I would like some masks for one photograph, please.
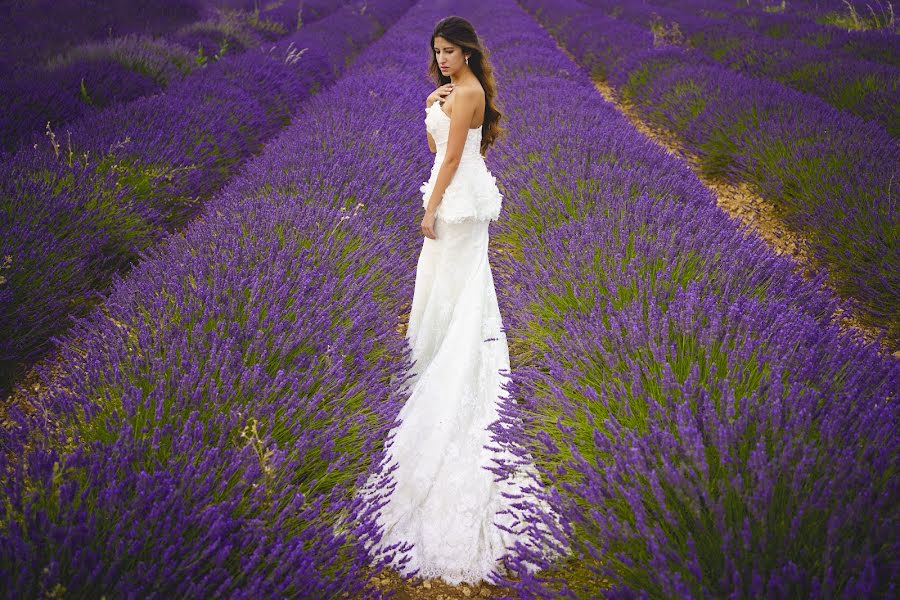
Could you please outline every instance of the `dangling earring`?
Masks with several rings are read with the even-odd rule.
[[[470,58],[466,57],[465,61],[468,66],[469,60],[469,59]]]

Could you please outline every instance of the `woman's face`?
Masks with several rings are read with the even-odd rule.
[[[461,47],[452,43],[440,36],[435,36],[433,49],[438,66],[442,75],[448,77],[457,75],[466,64],[464,55]]]

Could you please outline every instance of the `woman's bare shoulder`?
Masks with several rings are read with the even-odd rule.
[[[460,96],[464,95],[469,99],[474,100],[477,102],[485,99],[486,97],[483,87],[479,84],[470,84],[466,85],[462,85],[454,88],[453,92],[455,96]]]
[[[460,86],[459,90],[460,89],[472,90],[469,92],[475,94],[482,96],[486,95],[483,86],[476,80],[474,83],[463,86]]]

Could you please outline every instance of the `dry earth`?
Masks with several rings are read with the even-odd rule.
[[[746,182],[733,183],[708,177],[701,172],[699,157],[686,149],[672,132],[649,124],[642,120],[634,108],[620,99],[613,88],[601,80],[594,80],[595,87],[605,99],[627,118],[636,129],[671,153],[684,159],[699,180],[714,192],[718,207],[741,221],[743,227],[754,232],[769,245],[776,253],[789,256],[797,265],[795,270],[808,279],[814,272],[810,262],[806,243],[787,227],[771,203],[754,192]],[[877,331],[865,325],[853,313],[843,314],[839,308],[834,317],[842,331],[852,330],[871,343],[877,339]],[[892,349],[882,345],[882,350],[893,354],[894,358],[900,358],[900,349]]]
[[[438,578],[415,582],[404,582],[400,575],[391,569],[380,577],[376,577],[372,581],[377,588],[385,592],[390,591],[396,600],[445,600],[508,597],[514,595],[511,590],[485,582],[474,584],[463,583],[456,586],[451,585]]]

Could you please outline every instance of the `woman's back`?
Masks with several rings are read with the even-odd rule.
[[[447,187],[435,214],[437,220],[456,222],[464,220],[498,220],[502,205],[502,195],[497,187],[495,178],[488,169],[480,150],[482,132],[481,128],[470,128],[460,158],[460,163],[450,183]],[[444,159],[449,139],[450,120],[438,102],[434,102],[426,111],[425,125],[428,132],[434,140],[437,150],[429,179],[420,186],[423,208],[427,207]]]

